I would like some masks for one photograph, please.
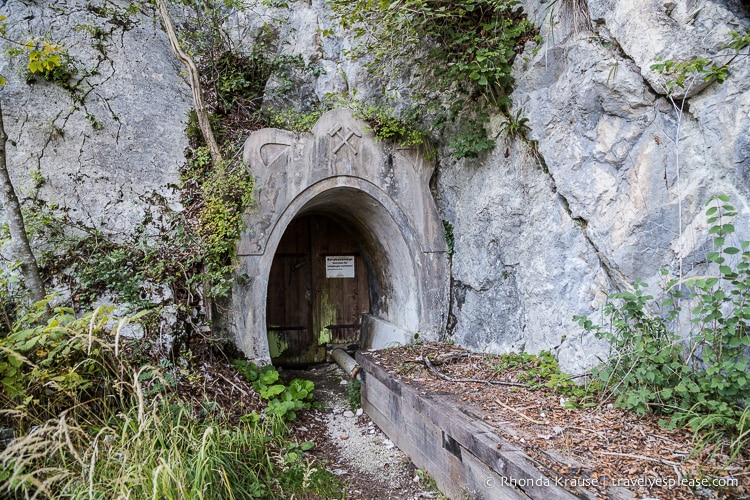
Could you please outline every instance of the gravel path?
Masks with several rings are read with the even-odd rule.
[[[350,382],[345,374],[336,364],[318,366],[302,372],[295,372],[294,375],[314,381],[316,399],[324,408],[315,413],[314,420],[320,424],[318,432],[324,436],[316,436],[315,440],[325,453],[329,469],[343,479],[348,485],[347,499],[390,499],[409,500],[440,498],[428,476],[417,470],[406,455],[398,449],[388,437],[359,409],[352,411],[349,407],[347,391]]]

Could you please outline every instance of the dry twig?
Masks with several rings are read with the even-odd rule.
[[[546,425],[545,422],[535,420],[527,416],[521,412],[507,405],[498,399],[496,399],[496,402],[506,409],[529,421],[538,425]]]
[[[656,462],[671,466],[677,466],[681,465],[680,463],[648,456],[636,454],[624,453],[612,452],[593,450],[594,453],[605,455],[616,456],[635,459]]]
[[[498,385],[518,387],[528,387],[527,384],[511,382],[497,381],[470,378],[460,379],[456,379],[448,376],[438,371],[428,357],[424,357],[423,359],[425,366],[433,372],[439,379],[457,383],[483,383],[493,385]]]

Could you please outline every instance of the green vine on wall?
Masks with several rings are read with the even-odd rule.
[[[655,63],[651,65],[650,69],[669,77],[664,83],[665,88],[669,95],[680,89],[689,90],[698,78],[706,82],[716,81],[722,84],[730,74],[730,66],[737,57],[747,57],[750,53],[742,54],[742,50],[750,45],[750,29],[746,28],[744,32],[734,31],[729,32],[730,40],[721,49],[731,49],[731,55],[726,55],[727,59],[722,62],[712,61],[705,57],[700,57],[685,61],[665,60],[657,56]]]
[[[377,2],[362,0],[331,0],[330,5],[344,27],[352,29],[361,44],[350,53],[354,56],[372,54],[373,60],[369,68],[378,72],[396,71],[402,76],[416,64],[417,70],[413,82],[419,91],[436,91],[455,96],[483,96],[492,104],[509,105],[507,96],[512,92],[514,80],[511,74],[513,60],[525,38],[533,35],[534,27],[524,16],[517,0],[461,0],[453,2],[430,0],[384,0]]]
[[[211,297],[225,296],[230,290],[236,244],[244,227],[242,219],[246,209],[251,206],[254,200],[254,181],[242,162],[236,159],[226,160],[217,165],[212,165],[207,147],[198,147],[191,153],[192,157],[182,175],[182,180],[188,188],[188,193],[198,196],[188,201],[188,211],[197,207],[197,238],[193,258],[196,264],[202,264],[202,272],[188,278],[188,283],[201,282],[206,286],[206,294]]]

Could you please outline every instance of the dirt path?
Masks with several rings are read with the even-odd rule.
[[[283,378],[299,377],[314,381],[316,401],[323,405],[321,409],[314,410],[302,416],[296,430],[300,437],[316,442],[315,455],[327,463],[327,467],[342,479],[348,486],[346,499],[383,499],[414,500],[440,497],[429,477],[418,471],[410,461],[369,418],[361,409],[350,410],[347,390],[351,382],[338,366],[333,364],[318,366],[305,371],[283,370]]]

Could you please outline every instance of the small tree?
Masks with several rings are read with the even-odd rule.
[[[4,208],[9,227],[14,254],[21,263],[21,268],[27,288],[35,301],[44,300],[46,293],[44,284],[40,274],[36,260],[30,246],[23,218],[19,201],[11,181],[7,167],[6,150],[7,136],[4,126],[2,108],[2,101],[0,101],[0,204]],[[0,37],[7,40],[6,35],[7,24],[5,16],[0,16]],[[47,61],[47,65],[59,65],[59,58]],[[6,83],[4,77],[0,74],[0,90]]]
[[[30,246],[23,218],[19,201],[11,181],[7,167],[6,152],[7,135],[5,131],[2,113],[2,103],[0,100],[0,203],[4,209],[9,228],[15,256],[20,262],[26,285],[35,301],[43,300],[46,294],[44,284],[41,277],[36,260]]]

